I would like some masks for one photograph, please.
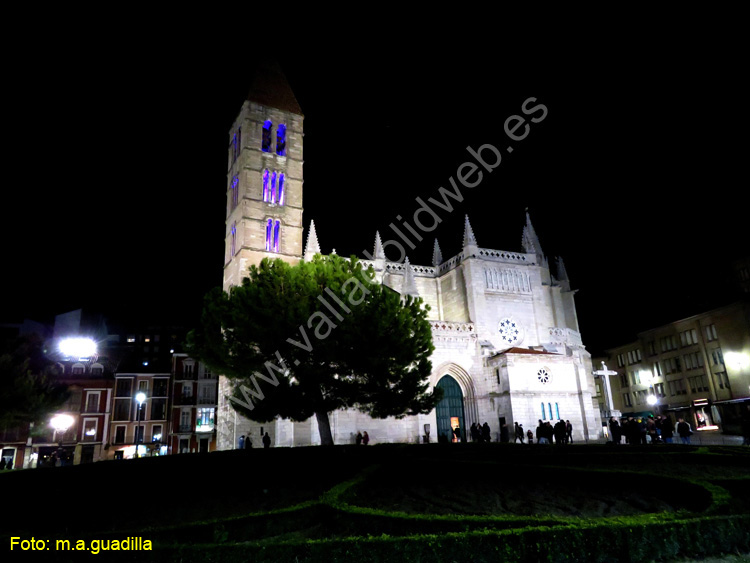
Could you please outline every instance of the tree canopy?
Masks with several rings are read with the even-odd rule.
[[[12,427],[33,422],[39,422],[62,405],[67,399],[69,395],[66,385],[55,381],[55,366],[44,356],[42,339],[33,335],[18,340],[10,351],[0,355],[0,426]]]
[[[333,443],[327,413],[340,408],[356,408],[376,418],[397,417],[430,412],[440,399],[440,390],[429,391],[430,356],[434,348],[426,307],[419,298],[406,297],[372,280],[373,272],[352,256],[350,260],[334,255],[323,257],[317,254],[313,260],[292,266],[280,259],[266,259],[250,269],[249,276],[227,293],[217,288],[206,294],[200,326],[188,335],[189,352],[234,381],[232,404],[237,411],[254,421],[265,422],[278,417],[301,421],[315,415],[318,420],[322,445]]]

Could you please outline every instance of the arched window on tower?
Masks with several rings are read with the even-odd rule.
[[[236,176],[232,179],[231,188],[231,209],[234,209],[238,204],[238,188],[239,180]]]
[[[277,183],[277,192],[276,201],[278,205],[284,205],[284,193],[285,173],[279,173]]]
[[[272,123],[270,120],[266,120],[263,127],[262,142],[262,152],[270,152],[272,143]]]
[[[277,176],[277,172],[273,171],[271,174],[270,185],[269,202],[273,204],[276,203],[276,192]]]
[[[278,220],[268,219],[266,225],[266,242],[265,247],[266,251],[278,253],[280,246],[280,221]]]
[[[236,161],[239,155],[241,148],[241,128],[238,128],[237,132],[233,135],[232,144],[232,164]]]
[[[270,202],[269,183],[269,177],[270,175],[268,170],[263,170],[263,202]]]
[[[237,231],[236,226],[236,222],[232,224],[230,235],[230,254],[229,258],[230,260],[234,257],[236,250],[236,237]]]
[[[280,156],[286,156],[286,126],[283,124],[279,124],[277,131],[276,154]]]

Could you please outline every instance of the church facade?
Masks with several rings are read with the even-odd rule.
[[[335,444],[353,443],[356,432],[368,431],[372,443],[437,441],[440,436],[453,441],[457,435],[469,439],[468,428],[474,423],[490,425],[493,442],[506,424],[512,441],[515,422],[533,430],[539,421],[569,420],[573,427],[573,442],[599,439],[602,430],[589,354],[581,342],[574,299],[562,261],[558,258],[553,275],[528,215],[522,230],[522,251],[512,252],[480,247],[467,216],[465,220],[462,252],[444,260],[436,240],[431,266],[388,261],[380,236],[376,234],[373,253],[362,261],[375,269],[377,279],[398,292],[421,297],[430,308],[434,346],[430,385],[443,388],[444,398],[431,414],[394,419],[373,419],[357,410],[343,410],[329,414]],[[286,80],[277,68],[259,69],[249,95],[230,131],[227,189],[226,248],[223,289],[239,284],[251,266],[266,257],[280,258],[293,264],[321,252],[312,220],[303,246],[303,115]],[[275,446],[302,446],[320,443],[316,417],[301,423],[278,419],[270,423],[255,423],[236,413],[227,397],[232,394],[230,381],[220,377],[217,419],[218,449],[236,449],[240,436],[247,436],[257,448],[263,433],[268,432]]]

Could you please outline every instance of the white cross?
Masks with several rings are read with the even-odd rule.
[[[618,375],[618,372],[612,370],[608,370],[606,365],[604,361],[601,361],[602,369],[593,371],[593,375],[598,376],[604,381],[605,394],[605,398],[607,403],[608,409],[610,412],[614,411],[614,408],[609,378],[605,376],[611,376]]]

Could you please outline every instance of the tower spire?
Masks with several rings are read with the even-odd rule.
[[[374,250],[373,256],[375,260],[385,260],[384,250],[382,241],[378,231],[376,231]]]
[[[543,259],[544,255],[540,243],[530,219],[527,207],[526,212],[526,225],[524,226],[522,238],[522,245],[526,253],[536,254]]]
[[[478,244],[472,228],[470,223],[468,215],[466,215],[465,220],[463,240],[463,245],[464,249],[472,247],[477,248]]]
[[[556,262],[556,268],[557,278],[560,285],[564,291],[570,291],[570,283],[569,279],[562,257],[557,257]]]
[[[269,107],[299,115],[303,115],[295,96],[278,62],[274,60],[260,58],[257,62],[254,70],[250,90],[247,97],[248,100]]]
[[[321,253],[321,251],[315,227],[314,220],[311,220],[310,227],[304,253],[304,257],[305,261],[311,261],[315,254]]]
[[[439,246],[437,238],[434,240],[434,244],[432,262],[433,266],[437,267],[443,262],[441,250]]]
[[[403,295],[410,295],[413,297],[417,297],[419,296],[414,275],[413,270],[409,261],[408,257],[406,257],[404,263],[405,269],[404,278],[404,282],[401,293]]]

